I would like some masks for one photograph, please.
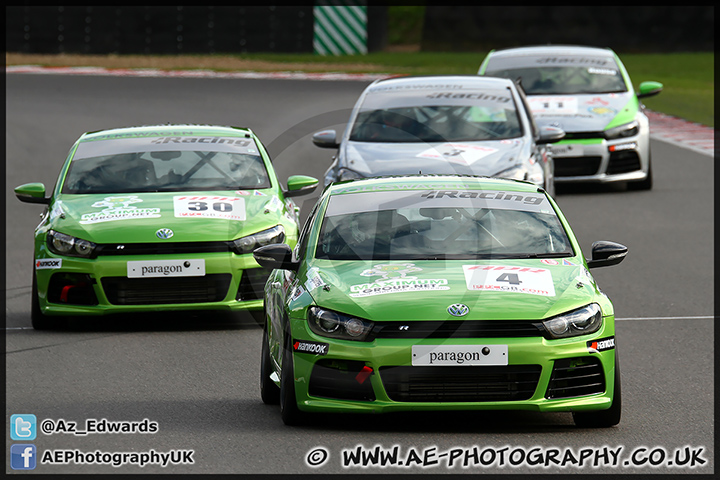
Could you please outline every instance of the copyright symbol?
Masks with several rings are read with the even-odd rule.
[[[309,452],[306,457],[306,462],[309,466],[314,467],[318,467],[324,464],[327,460],[329,456],[328,452],[325,448],[321,447],[317,447]]]
[[[54,431],[55,426],[53,421],[49,419],[47,419],[42,422],[41,421],[40,427],[42,432],[47,435],[51,435]]]

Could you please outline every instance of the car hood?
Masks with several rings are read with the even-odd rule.
[[[284,203],[269,190],[194,192],[189,195],[181,192],[163,193],[142,193],[122,195],[112,194],[90,195],[62,195],[51,205],[48,227],[64,233],[97,243],[123,243],[168,241],[159,239],[156,233],[159,229],[169,229],[173,232],[171,242],[211,241],[226,241],[276,225],[281,215],[286,212]]]
[[[605,130],[609,123],[619,116],[627,117],[627,122],[631,121],[637,113],[638,105],[633,93],[619,93],[580,95],[528,95],[528,101],[538,124],[556,126],[568,133],[579,132],[597,132]]]
[[[459,303],[469,307],[469,312],[463,319],[486,320],[536,320],[550,317],[604,298],[580,258],[569,259],[476,261],[363,262],[359,261],[338,262],[318,261],[300,279],[316,304],[351,315],[374,320],[396,321],[457,319],[448,313],[448,306]],[[518,280],[522,283],[516,285],[510,283]]]
[[[345,147],[342,165],[367,176],[399,175],[408,174],[467,174],[492,176],[522,162],[522,158],[529,157],[529,152],[522,154],[525,142],[522,138],[505,140],[478,142],[428,143],[374,143],[349,141]]]

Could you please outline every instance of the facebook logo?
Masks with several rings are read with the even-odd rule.
[[[11,435],[11,439],[16,440],[32,440],[36,438],[36,419],[35,415],[29,414],[17,414],[11,416],[10,425]]]
[[[36,468],[36,449],[35,445],[29,444],[16,444],[11,446],[11,468],[17,470],[31,470]]]

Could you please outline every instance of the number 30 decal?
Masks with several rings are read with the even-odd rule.
[[[196,217],[211,218],[221,218],[241,221],[246,219],[245,206],[245,200],[241,197],[194,196],[173,196],[174,206],[174,213],[175,217],[186,218]]]

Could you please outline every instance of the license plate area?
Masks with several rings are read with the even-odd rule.
[[[558,144],[554,145],[550,145],[550,149],[553,157],[557,158],[568,157],[580,157],[584,156],[584,146],[580,144]]]
[[[508,365],[508,345],[414,345],[412,348],[412,366],[504,366]]]
[[[170,277],[184,277],[205,276],[205,259],[198,259],[186,260],[181,259],[177,260],[127,261],[127,278],[147,278]]]

